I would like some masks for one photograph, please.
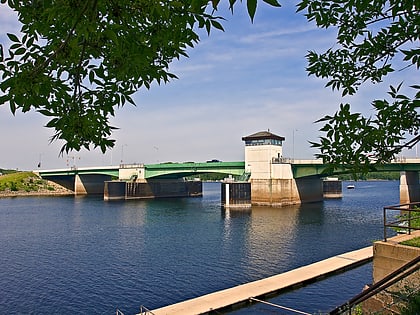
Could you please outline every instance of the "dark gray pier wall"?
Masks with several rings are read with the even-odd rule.
[[[323,197],[327,199],[342,198],[342,181],[334,178],[335,179],[327,179],[323,180]]]
[[[221,189],[221,200],[223,208],[247,208],[251,207],[251,183],[247,182],[222,182]]]
[[[198,197],[202,196],[202,181],[171,180],[164,180],[150,180],[138,182],[136,181],[109,181],[105,182],[104,191],[104,200],[150,199],[157,198],[182,197]]]

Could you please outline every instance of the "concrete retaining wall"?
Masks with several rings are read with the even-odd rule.
[[[373,250],[373,284],[377,283],[388,275],[397,270],[420,255],[420,248],[398,244],[403,241],[420,235],[420,231],[407,235],[399,235],[390,239],[386,242],[380,241],[374,243]],[[392,284],[385,289],[375,294],[363,302],[361,306],[364,314],[399,314],[401,310],[407,303],[404,297],[410,294],[412,290],[419,287],[420,283],[420,270],[418,269],[406,277],[404,277]]]
[[[380,241],[374,243],[373,275],[374,284],[386,276],[420,255],[420,248],[416,247],[401,245],[400,242],[418,236],[420,237],[420,231],[416,231],[409,235],[404,234],[391,238],[386,242]]]

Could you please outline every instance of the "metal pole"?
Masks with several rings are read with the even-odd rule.
[[[387,242],[387,238],[386,225],[386,209],[384,206],[383,211],[383,217],[384,227],[383,225],[384,231],[384,241]]]
[[[279,308],[290,311],[300,314],[306,315],[310,315],[312,314],[301,311],[290,308],[283,306],[268,302],[251,297],[249,299],[253,301],[259,302],[265,304]]]

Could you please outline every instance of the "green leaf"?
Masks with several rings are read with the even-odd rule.
[[[18,49],[13,53],[16,55],[23,55],[26,51],[27,50],[23,47],[22,47]]]
[[[103,33],[105,36],[114,42],[114,44],[118,44],[118,38],[117,34],[113,31],[109,29],[105,29]]]
[[[219,30],[224,31],[224,29],[222,25],[217,21],[215,20],[211,20],[211,22],[212,26]]]
[[[276,0],[262,0],[266,3],[272,6],[277,7],[281,7],[281,4]]]
[[[236,1],[236,0],[229,0],[229,8],[233,14],[234,3],[235,5]]]
[[[16,35],[15,34],[7,33],[7,35],[11,41],[15,42],[20,43],[20,41]]]
[[[247,0],[247,7],[248,13],[250,17],[252,22],[253,22],[257,7],[257,0]]]
[[[220,0],[211,0],[213,9],[216,10],[218,9],[218,7]]]
[[[2,95],[4,96],[0,96],[0,105],[2,105],[6,103],[8,100],[9,102],[10,97],[7,95]]]
[[[42,109],[37,111],[43,115],[48,117],[49,116],[55,116],[55,114],[51,112],[50,111],[45,109]]]
[[[95,78],[95,73],[92,69],[92,71],[89,71],[89,80],[91,84],[94,82]]]

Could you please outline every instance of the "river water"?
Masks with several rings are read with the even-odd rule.
[[[399,181],[356,182],[354,191],[343,188],[344,198],[305,205],[280,208],[258,207],[243,211],[225,211],[220,208],[220,183],[203,183],[203,197],[174,199],[106,202],[100,197],[29,197],[0,199],[0,314],[114,314],[117,308],[126,315],[138,313],[140,304],[152,309],[276,274],[345,252],[368,246],[383,237],[382,207],[399,203]],[[270,302],[312,313],[325,312],[344,302],[362,289],[364,285],[371,282],[371,263],[353,270],[272,298]],[[257,304],[250,307],[234,310],[231,314],[288,314],[268,305]]]

